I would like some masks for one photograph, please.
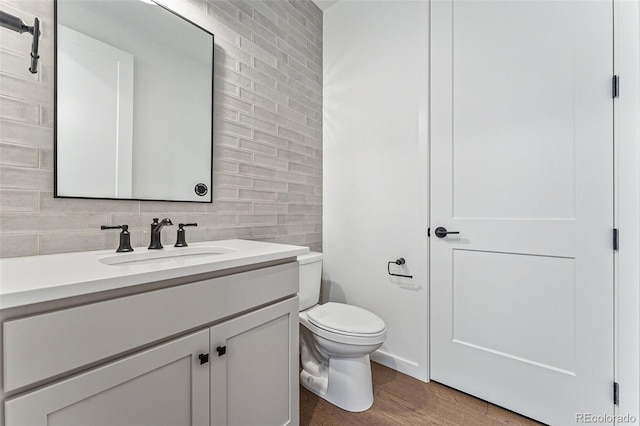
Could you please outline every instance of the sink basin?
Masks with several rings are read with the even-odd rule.
[[[121,253],[103,257],[98,259],[99,262],[108,265],[130,265],[155,264],[169,262],[182,262],[190,260],[215,256],[230,253],[238,250],[224,247],[205,246],[203,247],[192,247],[176,248],[157,250],[149,250],[143,249],[139,252]]]

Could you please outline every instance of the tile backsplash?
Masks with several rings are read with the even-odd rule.
[[[150,224],[153,217],[169,217],[174,222],[197,222],[199,227],[187,229],[188,242],[240,238],[309,246],[313,250],[322,250],[322,12],[309,0],[164,0],[167,6],[215,34],[213,204],[72,199],[53,199],[53,0],[0,0],[0,9],[24,19],[28,24],[37,15],[41,21],[39,74],[33,75],[28,72],[31,37],[0,28],[0,257],[9,257],[116,248],[119,241],[117,231],[99,231],[102,224],[129,224],[134,247],[148,245]],[[176,226],[164,228],[163,243],[174,243]]]

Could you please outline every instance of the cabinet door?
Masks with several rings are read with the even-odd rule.
[[[208,329],[198,332],[149,349],[70,378],[14,398],[5,403],[6,424],[35,426],[46,425],[110,426],[117,425],[207,425],[209,421],[209,363],[201,364],[198,355],[208,353],[209,343]]]
[[[258,426],[297,425],[299,421],[298,360],[298,298],[295,297],[223,323],[210,329],[211,349],[211,424],[215,426],[227,425]]]

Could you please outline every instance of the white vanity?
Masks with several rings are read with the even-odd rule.
[[[111,251],[73,253],[0,260],[0,315],[2,322],[2,419],[6,425],[115,425],[136,424],[159,425],[297,425],[299,421],[298,382],[298,256],[309,251],[304,247],[239,240],[192,244],[188,247],[151,251],[141,248],[132,253],[115,253]]]

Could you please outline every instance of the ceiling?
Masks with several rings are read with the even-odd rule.
[[[330,7],[339,1],[340,0],[312,0],[323,12]]]

